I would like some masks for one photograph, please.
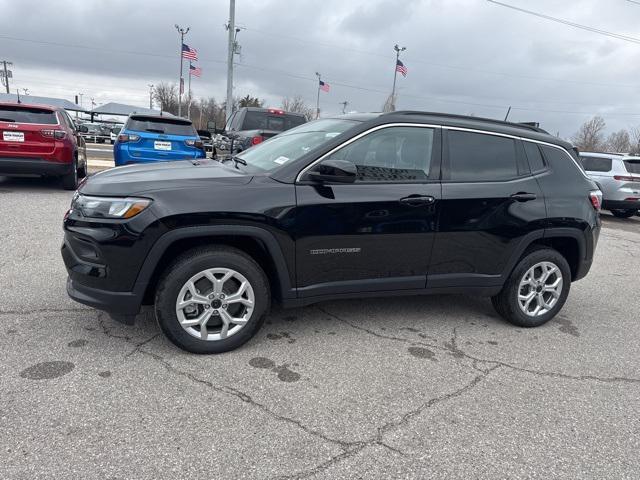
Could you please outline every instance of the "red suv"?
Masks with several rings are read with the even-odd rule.
[[[79,135],[86,127],[77,127],[67,112],[63,109],[51,106],[5,103],[0,103],[0,176],[25,175],[55,176],[61,177],[64,189],[75,190],[78,184],[78,178],[86,176],[87,166],[85,140]]]

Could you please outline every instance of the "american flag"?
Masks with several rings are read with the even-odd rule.
[[[402,73],[401,74],[405,77],[407,76],[407,72],[408,72],[407,68],[403,63],[403,62],[398,59],[396,65],[396,72]]]
[[[200,77],[202,72],[201,68],[193,65],[190,65],[189,71],[191,75],[195,76]]]
[[[319,80],[319,89],[325,92],[329,92],[330,88],[330,85],[327,83],[321,80]]]
[[[185,44],[182,44],[182,57],[187,59],[194,60],[198,60],[197,54],[197,50],[192,48]]]

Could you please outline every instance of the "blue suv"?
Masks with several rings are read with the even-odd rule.
[[[206,158],[203,145],[191,121],[176,117],[143,115],[133,114],[128,119],[124,127],[120,132],[114,146],[115,165],[118,166],[136,163],[145,163],[163,161],[186,160]]]

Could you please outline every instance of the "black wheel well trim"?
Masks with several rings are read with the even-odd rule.
[[[578,245],[578,262],[585,260],[586,244],[583,232],[576,228],[558,227],[553,227],[542,230],[537,230],[526,235],[522,240],[518,248],[514,252],[509,260],[505,269],[502,275],[502,282],[506,281],[518,262],[522,257],[526,250],[537,241],[546,239],[559,238],[570,238],[575,239]]]
[[[292,288],[287,264],[283,253],[279,244],[273,235],[265,229],[259,227],[236,225],[219,225],[215,226],[182,227],[165,233],[156,241],[147,255],[138,274],[133,290],[142,297],[145,292],[159,261],[170,246],[178,241],[190,238],[224,236],[237,236],[248,237],[262,242],[271,256],[273,262],[283,298],[295,297],[295,292]]]

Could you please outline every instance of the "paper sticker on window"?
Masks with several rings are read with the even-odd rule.
[[[274,160],[274,163],[281,165],[289,161],[289,158],[284,156],[281,156]]]
[[[332,138],[337,136],[341,133],[339,132],[328,132],[325,134],[325,138]]]

